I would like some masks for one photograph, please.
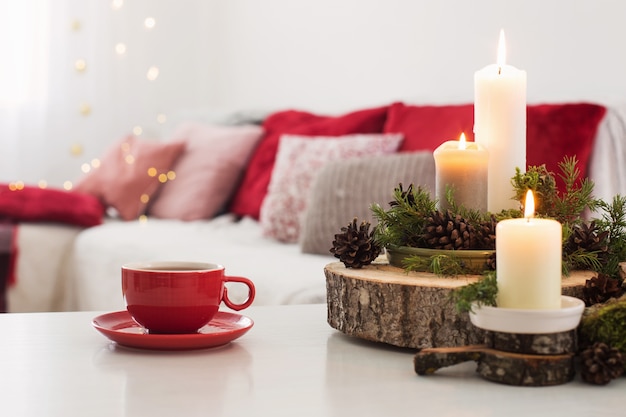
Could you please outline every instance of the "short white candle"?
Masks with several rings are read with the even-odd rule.
[[[487,210],[488,152],[484,147],[474,142],[467,142],[463,132],[458,141],[447,141],[440,145],[434,152],[434,156],[436,168],[436,197],[440,210],[443,211],[449,208],[446,197],[446,187],[452,187],[454,200],[457,205],[483,212]]]
[[[498,222],[496,229],[496,261],[498,294],[497,299],[497,306],[504,308],[535,309],[560,309],[562,289],[561,285],[562,271],[561,267],[562,247],[562,227],[560,223],[554,220],[533,218],[534,212],[534,199],[530,189],[526,195],[525,218],[504,220]]]
[[[474,106],[474,123],[475,141],[486,147],[489,152],[488,211],[496,213],[504,209],[519,209],[519,202],[512,199],[513,195],[510,180],[515,174],[515,169],[520,168],[524,173],[526,169],[526,72],[505,64],[506,56],[504,34],[501,30],[499,43],[497,63],[486,67],[476,72],[474,76],[475,99]]]

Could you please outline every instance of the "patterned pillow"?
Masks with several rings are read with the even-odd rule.
[[[162,173],[166,175],[184,148],[185,144],[181,142],[161,143],[154,141],[141,140],[133,136],[128,136],[115,143],[105,153],[101,160],[99,167],[94,169],[81,179],[74,188],[75,191],[93,195],[100,199],[106,206],[114,208],[123,220],[130,220],[135,219],[144,214],[150,198],[155,194],[162,182],[159,178]]]
[[[268,189],[268,193],[262,204],[260,214],[260,223],[264,235],[288,243],[296,243],[299,238],[302,218],[307,208],[311,185],[317,173],[326,162],[359,157],[395,153],[402,143],[403,137],[399,134],[357,134],[331,138],[316,136],[283,135],[280,140],[276,161]]]

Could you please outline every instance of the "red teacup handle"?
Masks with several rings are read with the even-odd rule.
[[[244,309],[250,306],[254,300],[255,296],[255,287],[251,280],[247,278],[242,277],[230,276],[225,276],[224,279],[225,282],[235,282],[242,283],[248,286],[249,292],[246,301],[241,304],[236,304],[231,301],[228,297],[227,287],[224,288],[223,301],[226,305],[228,307],[236,311]]]

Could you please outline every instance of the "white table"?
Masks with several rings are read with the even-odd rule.
[[[202,416],[378,416],[508,416],[625,416],[626,377],[601,387],[581,383],[579,377],[573,382],[555,387],[513,387],[485,381],[474,372],[475,364],[470,362],[441,370],[430,376],[416,376],[412,364],[413,352],[350,338],[329,327],[326,322],[326,310],[323,304],[285,307],[253,307],[244,312],[256,322],[247,334],[226,346],[206,350],[179,352],[144,351],[117,346],[92,328],[91,319],[100,313],[33,313],[0,315],[0,415],[13,417],[78,416],[174,416],[179,417]]]

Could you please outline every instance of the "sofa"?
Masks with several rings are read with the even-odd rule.
[[[225,265],[227,274],[252,278],[257,288],[256,305],[266,305],[326,302],[324,266],[337,260],[329,253],[334,234],[355,218],[375,223],[370,210],[370,204],[387,205],[398,183],[419,185],[434,191],[434,161],[431,153],[441,142],[457,138],[462,131],[472,141],[473,104],[425,105],[397,102],[336,115],[326,115],[291,109],[269,112],[260,118],[231,117],[219,120],[187,120],[164,139],[151,139],[129,136],[119,139],[78,178],[71,192],[33,186],[2,185],[10,192],[0,192],[0,215],[11,234],[5,293],[8,312],[89,310],[110,311],[125,309],[120,286],[120,267],[128,261],[187,260],[216,262]],[[626,194],[626,112],[621,107],[579,102],[528,105],[527,119],[527,166],[544,164],[555,173],[564,156],[577,156],[581,175],[594,180],[596,197],[609,199],[616,194]],[[244,289],[232,284],[228,292],[236,298],[244,296]]]

